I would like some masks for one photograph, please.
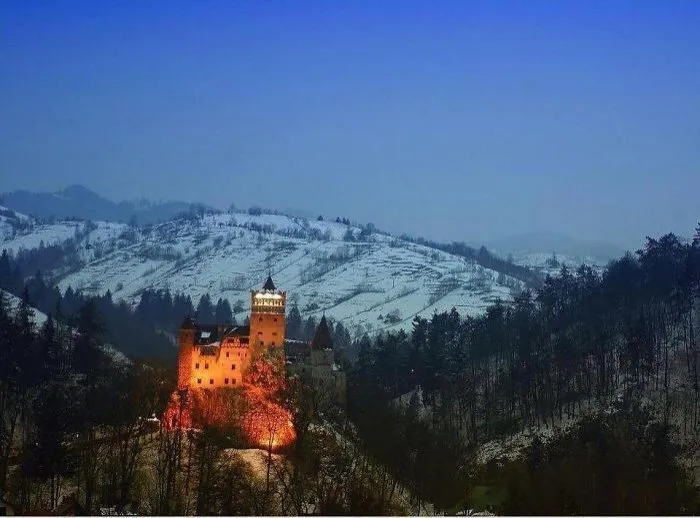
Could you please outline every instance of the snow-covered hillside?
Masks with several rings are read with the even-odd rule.
[[[0,246],[13,252],[72,239],[77,242],[81,264],[71,272],[56,279],[62,291],[70,286],[87,293],[102,294],[109,290],[115,299],[137,303],[142,290],[165,288],[190,295],[195,303],[206,292],[214,299],[227,298],[234,307],[237,302],[244,308],[236,315],[240,320],[247,314],[250,289],[261,286],[269,272],[279,288],[287,291],[291,303],[296,303],[304,316],[327,314],[359,332],[387,329],[409,328],[414,315],[430,317],[435,312],[455,308],[463,314],[478,314],[497,299],[510,300],[512,290],[521,288],[521,282],[456,256],[375,232],[368,238],[360,236],[361,229],[338,223],[267,214],[255,215],[237,214],[213,214],[172,221],[144,228],[134,228],[119,223],[66,221],[49,224],[33,223],[30,229],[4,238]],[[354,234],[356,241],[348,241],[348,230]]]
[[[14,236],[23,231],[27,231],[31,225],[31,219],[25,215],[16,212],[4,206],[0,205],[0,241],[12,239]]]
[[[0,290],[9,304],[10,312],[16,312],[21,302],[21,299],[10,293],[4,290]],[[43,326],[47,319],[47,315],[40,311],[32,307],[34,317],[33,318],[34,324],[38,327]]]

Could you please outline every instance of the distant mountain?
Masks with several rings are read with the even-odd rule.
[[[314,219],[320,214],[315,214],[309,211],[301,209],[293,208],[288,208],[280,211],[280,212],[289,216],[294,217],[306,219]]]
[[[54,219],[75,218],[98,221],[128,222],[135,218],[139,224],[154,223],[167,220],[179,213],[189,211],[194,208],[210,208],[200,204],[195,204],[179,201],[159,202],[155,203],[147,200],[127,201],[116,203],[103,197],[81,185],[73,185],[54,193],[38,193],[21,190],[0,195],[4,206],[15,211],[42,219]]]
[[[575,257],[583,259],[588,258],[601,262],[605,262],[624,255],[625,250],[620,247],[606,242],[581,240],[575,239],[565,235],[551,232],[532,232],[490,241],[485,244],[486,247],[502,255],[532,253],[547,253]]]

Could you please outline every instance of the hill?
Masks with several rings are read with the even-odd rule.
[[[193,204],[180,201],[171,201],[155,203],[147,200],[127,201],[116,203],[101,196],[81,185],[72,185],[60,191],[52,193],[38,193],[21,190],[0,195],[3,205],[11,210],[33,216],[40,219],[55,219],[76,218],[90,220],[99,220],[119,222],[128,222],[135,218],[139,223],[144,224],[167,220],[179,213],[206,207],[200,204]]]
[[[519,256],[511,262],[484,249],[475,249],[460,243],[442,244],[403,235],[398,237],[377,230],[370,224],[365,226],[278,214],[252,208],[247,212],[222,213],[204,209],[183,214],[160,223],[140,225],[101,220],[41,221],[4,208],[0,212],[0,248],[12,253],[58,245],[71,249],[63,258],[33,263],[28,273],[40,270],[63,291],[69,287],[88,295],[111,294],[115,301],[125,301],[134,308],[145,289],[162,289],[191,296],[195,305],[205,293],[213,299],[228,299],[239,322],[247,316],[250,289],[258,286],[270,272],[278,285],[289,292],[291,306],[296,304],[304,317],[320,317],[324,312],[355,334],[411,328],[414,316],[428,316],[454,307],[463,315],[478,315],[497,300],[506,302],[525,287],[538,285],[547,273],[556,273],[563,263],[573,268],[585,261],[599,267],[594,259],[559,255],[553,264],[551,254],[544,253]],[[63,191],[108,207],[115,205],[82,188],[73,187]]]
[[[1,248],[14,253],[43,246],[69,244],[75,250],[65,261],[59,260],[43,273],[64,291],[70,286],[86,294],[102,295],[110,291],[115,300],[124,300],[135,306],[144,289],[168,289],[173,293],[186,293],[196,302],[206,292],[215,300],[221,297],[230,301],[239,320],[247,315],[250,289],[258,286],[270,272],[278,285],[289,292],[291,305],[296,303],[304,316],[319,316],[324,312],[357,332],[375,332],[381,329],[410,328],[413,317],[456,307],[463,314],[478,314],[497,299],[509,301],[513,292],[523,288],[523,281],[481,265],[476,261],[378,232],[334,222],[310,220],[279,215],[234,213],[190,215],[154,225],[134,227],[122,223],[73,221],[42,223],[35,220],[12,232],[5,228]]]

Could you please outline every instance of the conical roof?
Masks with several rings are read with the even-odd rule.
[[[194,321],[190,315],[187,315],[184,320],[181,326],[181,329],[195,329],[196,325]]]
[[[331,349],[333,348],[333,344],[328,325],[326,319],[324,315],[318,325],[311,343],[311,350],[320,350]]]
[[[273,281],[272,280],[271,276],[269,275],[263,287],[263,290],[270,291],[276,291],[276,288]]]

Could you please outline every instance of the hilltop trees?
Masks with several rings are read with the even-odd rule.
[[[548,277],[541,288],[519,294],[510,306],[494,305],[483,316],[462,318],[454,312],[433,315],[432,319],[415,318],[412,335],[390,334],[377,337],[369,348],[364,347],[350,376],[349,410],[369,441],[374,433],[369,423],[377,422],[383,412],[389,412],[389,401],[419,386],[433,437],[451,430],[464,435],[473,446],[529,426],[554,425],[566,417],[579,416],[592,405],[605,406],[619,398],[652,398],[664,423],[676,425],[680,433],[692,436],[700,431],[700,382],[698,378],[698,351],[695,328],[700,272],[700,239],[689,245],[671,234],[655,239],[648,238],[645,248],[611,263],[601,277],[585,266],[573,272],[564,267],[557,277]],[[373,451],[395,467],[397,476],[408,477],[411,471],[387,456],[387,445],[376,447]],[[397,441],[409,431],[383,426],[384,431]],[[370,407],[376,411],[365,427],[361,426]],[[409,478],[406,483],[417,484],[416,478]]]
[[[569,431],[561,434],[547,445],[535,439],[527,447],[522,457],[498,464],[494,462],[477,470],[473,482],[473,487],[504,493],[497,501],[479,503],[474,490],[465,503],[472,508],[483,506],[502,514],[551,515],[696,514],[698,509],[697,491],[675,459],[678,450],[671,441],[669,428],[655,421],[647,410],[635,405],[608,416],[586,416]]]
[[[0,292],[0,447],[0,488],[25,514],[40,509],[54,509],[65,496],[66,486],[75,487],[77,500],[81,508],[93,515],[102,505],[113,505],[124,511],[132,501],[147,423],[143,417],[162,412],[165,395],[160,386],[169,375],[155,367],[145,367],[141,363],[118,364],[105,352],[103,338],[105,327],[96,302],[87,303],[78,310],[74,332],[52,317],[48,318],[40,329],[36,329],[27,291],[16,311],[10,311],[4,294]],[[18,469],[8,470],[10,464],[15,464]],[[64,483],[67,478],[72,478],[71,484]]]

